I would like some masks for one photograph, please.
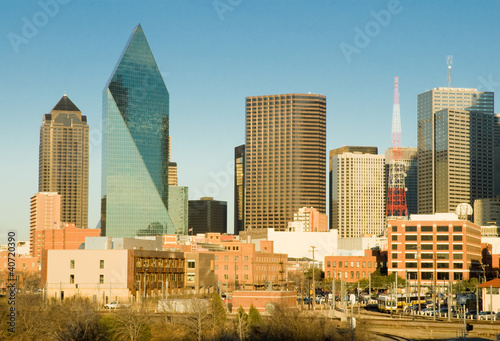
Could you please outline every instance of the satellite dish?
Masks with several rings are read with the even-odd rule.
[[[462,203],[458,205],[457,206],[455,212],[461,221],[462,220],[467,220],[469,216],[470,216],[473,214],[473,210],[470,204],[466,203]]]

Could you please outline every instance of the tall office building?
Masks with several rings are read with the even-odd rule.
[[[326,206],[326,96],[314,94],[285,94],[281,95],[246,97],[245,190],[245,228],[273,228],[277,230],[285,230],[288,222],[293,219],[293,215],[301,206],[313,207],[325,214]]]
[[[402,154],[400,162],[404,164],[404,171],[406,175],[405,179],[406,195],[406,202],[407,206],[408,214],[418,214],[417,187],[417,168],[418,164],[417,153],[417,148],[407,148],[401,148]],[[389,167],[391,159],[391,148],[386,149],[385,154],[386,161],[385,172],[385,180],[386,188],[385,193],[387,193],[387,187],[389,172]]]
[[[499,197],[500,193],[500,114],[495,114],[494,117],[494,169],[495,179],[494,177],[495,186],[494,195]]]
[[[418,135],[418,214],[432,214],[436,212],[453,212],[459,203],[472,203],[475,198],[493,197],[493,181],[493,116],[494,100],[492,92],[480,92],[475,89],[455,88],[436,88],[419,95],[417,103]]]
[[[168,178],[168,185],[171,186],[178,186],[177,166],[177,162],[171,162],[171,138],[169,135],[169,154],[168,152],[169,158]]]
[[[61,222],[73,223],[80,228],[88,228],[88,185],[89,163],[89,128],[87,124],[87,119],[70,99],[65,94],[50,113],[44,115],[40,133],[39,160],[39,192],[58,192],[61,196]]]
[[[42,249],[42,241],[35,240],[35,231],[40,230],[61,229],[61,195],[56,192],[38,192],[30,199],[30,252],[32,256],[40,254]]]
[[[103,127],[101,228],[103,235],[114,237],[133,237],[138,234],[144,235],[173,234],[175,231],[168,212],[169,122],[169,95],[141,26],[135,28],[127,45],[114,71],[103,92]]]
[[[215,200],[211,197],[203,197],[198,200],[189,200],[188,219],[189,230],[190,230],[189,234],[193,234],[213,232],[218,233],[227,233],[227,202]]]
[[[234,189],[234,234],[238,234],[240,231],[244,231],[245,198],[245,145],[242,145],[235,147],[235,152],[234,159],[235,157],[234,174],[235,178]]]
[[[338,229],[338,238],[360,237],[366,235],[382,235],[386,229],[385,200],[385,155],[377,155],[377,147],[343,147],[330,151],[330,215],[331,229]]]

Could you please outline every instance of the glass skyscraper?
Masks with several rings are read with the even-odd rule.
[[[133,237],[137,235],[156,235],[175,232],[168,211],[169,121],[169,94],[140,24],[134,30],[128,43],[103,92],[103,133],[101,227],[103,235],[114,237]]]

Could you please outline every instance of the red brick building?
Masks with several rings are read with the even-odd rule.
[[[65,224],[63,228],[59,228],[36,230],[32,230],[32,240],[31,245],[32,255],[41,259],[42,250],[63,249],[70,250],[79,248],[81,244],[85,242],[85,237],[96,237],[100,236],[101,229],[90,229],[78,228],[73,224]]]
[[[411,280],[418,280],[422,283],[430,284],[434,282],[434,275],[438,284],[450,281],[457,281],[479,276],[482,271],[481,264],[481,227],[468,221],[458,220],[444,220],[449,214],[430,216],[415,215],[410,221],[398,220],[388,220],[388,243],[390,255],[388,261],[388,273],[397,272],[399,276]]]
[[[333,278],[337,280],[341,279],[347,282],[351,283],[359,281],[361,279],[365,279],[369,278],[369,273],[374,273],[378,268],[383,275],[386,272],[387,252],[376,250],[364,250],[364,256],[326,256],[324,262],[325,274],[325,278]]]
[[[40,273],[40,269],[39,258],[26,255],[16,255],[15,260],[15,269],[14,271],[16,284],[18,288],[23,289],[24,287],[24,281],[25,277],[31,275]],[[0,291],[5,291],[8,283],[9,269],[9,255],[8,251],[0,251],[0,275],[3,280],[4,281],[0,280]]]
[[[273,305],[279,305],[286,308],[292,308],[297,306],[297,295],[295,291],[233,291],[232,297],[233,311],[237,310],[241,306],[247,313],[252,305],[261,313],[265,312],[273,307]]]

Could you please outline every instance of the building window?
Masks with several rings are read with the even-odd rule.
[[[248,256],[244,256],[244,261],[248,261]]]
[[[100,269],[104,269],[104,260],[100,260]]]
[[[70,284],[73,284],[74,282],[74,276],[75,278],[74,274],[71,274],[70,277]]]
[[[355,267],[354,266],[354,262],[352,260],[350,266],[351,264],[351,268]]]
[[[437,226],[437,232],[449,232],[449,226]]]
[[[453,226],[453,232],[462,232],[462,226]]]
[[[449,245],[447,244],[438,244],[437,246],[437,250],[449,250]]]
[[[372,266],[372,264],[370,260],[368,263],[368,268],[371,268]]]
[[[397,226],[392,226],[392,232],[397,232]]]
[[[417,239],[417,235],[406,235],[405,238],[406,241],[416,241]]]
[[[397,268],[397,263],[395,262],[392,263],[392,268]]]
[[[447,235],[437,235],[436,238],[437,241],[447,241],[449,240],[449,236]]]
[[[441,269],[444,268],[448,268],[449,266],[449,264],[447,263],[443,263],[439,262],[438,264],[437,262],[437,268]]]
[[[354,279],[354,271],[351,271],[351,279]]]
[[[432,241],[433,239],[433,235],[421,235],[421,241]]]
[[[405,232],[417,232],[417,226],[406,226],[405,228]]]
[[[245,281],[246,280],[248,280],[248,276],[246,273],[244,276]]]
[[[463,254],[461,253],[454,253],[453,255],[453,259],[463,259]]]
[[[420,257],[423,259],[433,259],[433,254],[429,253],[423,253],[425,254],[421,254]]]
[[[348,268],[346,267],[348,267],[348,263],[346,260],[344,263],[344,267]]]
[[[457,272],[455,273],[454,274],[454,280],[462,280],[463,278],[463,276],[461,272]]]
[[[348,277],[348,273],[346,270],[344,273],[344,278],[347,279]]]
[[[238,256],[235,256],[234,259],[234,261],[238,261]]]
[[[224,276],[224,280],[225,278],[227,281],[228,277],[228,274],[225,274]]]
[[[408,250],[417,250],[417,244],[405,244],[405,249]]]
[[[462,244],[454,244],[453,246],[453,250],[462,250]]]
[[[433,250],[433,245],[431,244],[422,244],[421,247],[422,250]]]
[[[414,253],[406,253],[405,255],[405,259],[416,259],[416,254]]]
[[[398,249],[398,245],[396,244],[392,244],[392,250],[397,250]]]
[[[417,262],[406,262],[405,266],[407,267],[405,268],[417,268]]]
[[[247,271],[248,269],[248,265],[244,265],[244,270]]]
[[[224,256],[224,261],[228,261],[228,256]]]
[[[432,232],[433,230],[433,226],[421,226],[421,232]]]
[[[331,262],[329,261],[327,261],[327,267],[330,267],[331,266]]]
[[[463,267],[463,263],[453,263],[453,268],[456,269],[462,269]]]
[[[194,282],[195,280],[195,274],[193,273],[188,273],[187,276],[187,282]]]
[[[360,266],[359,260],[357,263],[356,261],[356,267],[359,268]]]
[[[398,258],[398,254],[396,253],[392,253],[392,259],[397,259]]]
[[[99,283],[102,284],[104,283],[104,275],[102,274],[100,275],[99,276]]]
[[[218,261],[218,256],[214,256],[214,260],[217,261]]]
[[[356,279],[359,279],[360,277],[360,272],[358,271],[356,271]]]
[[[228,271],[226,270],[228,270],[228,265],[224,265],[224,270]]]
[[[75,260],[70,260],[70,269],[74,269],[75,267]]]
[[[462,235],[453,235],[453,241],[462,241]]]
[[[397,241],[398,240],[398,236],[396,235],[392,235],[392,241]]]
[[[192,269],[196,268],[195,267],[195,260],[188,260],[187,264],[187,268]]]
[[[336,261],[332,261],[332,267],[335,268],[336,266]]]

